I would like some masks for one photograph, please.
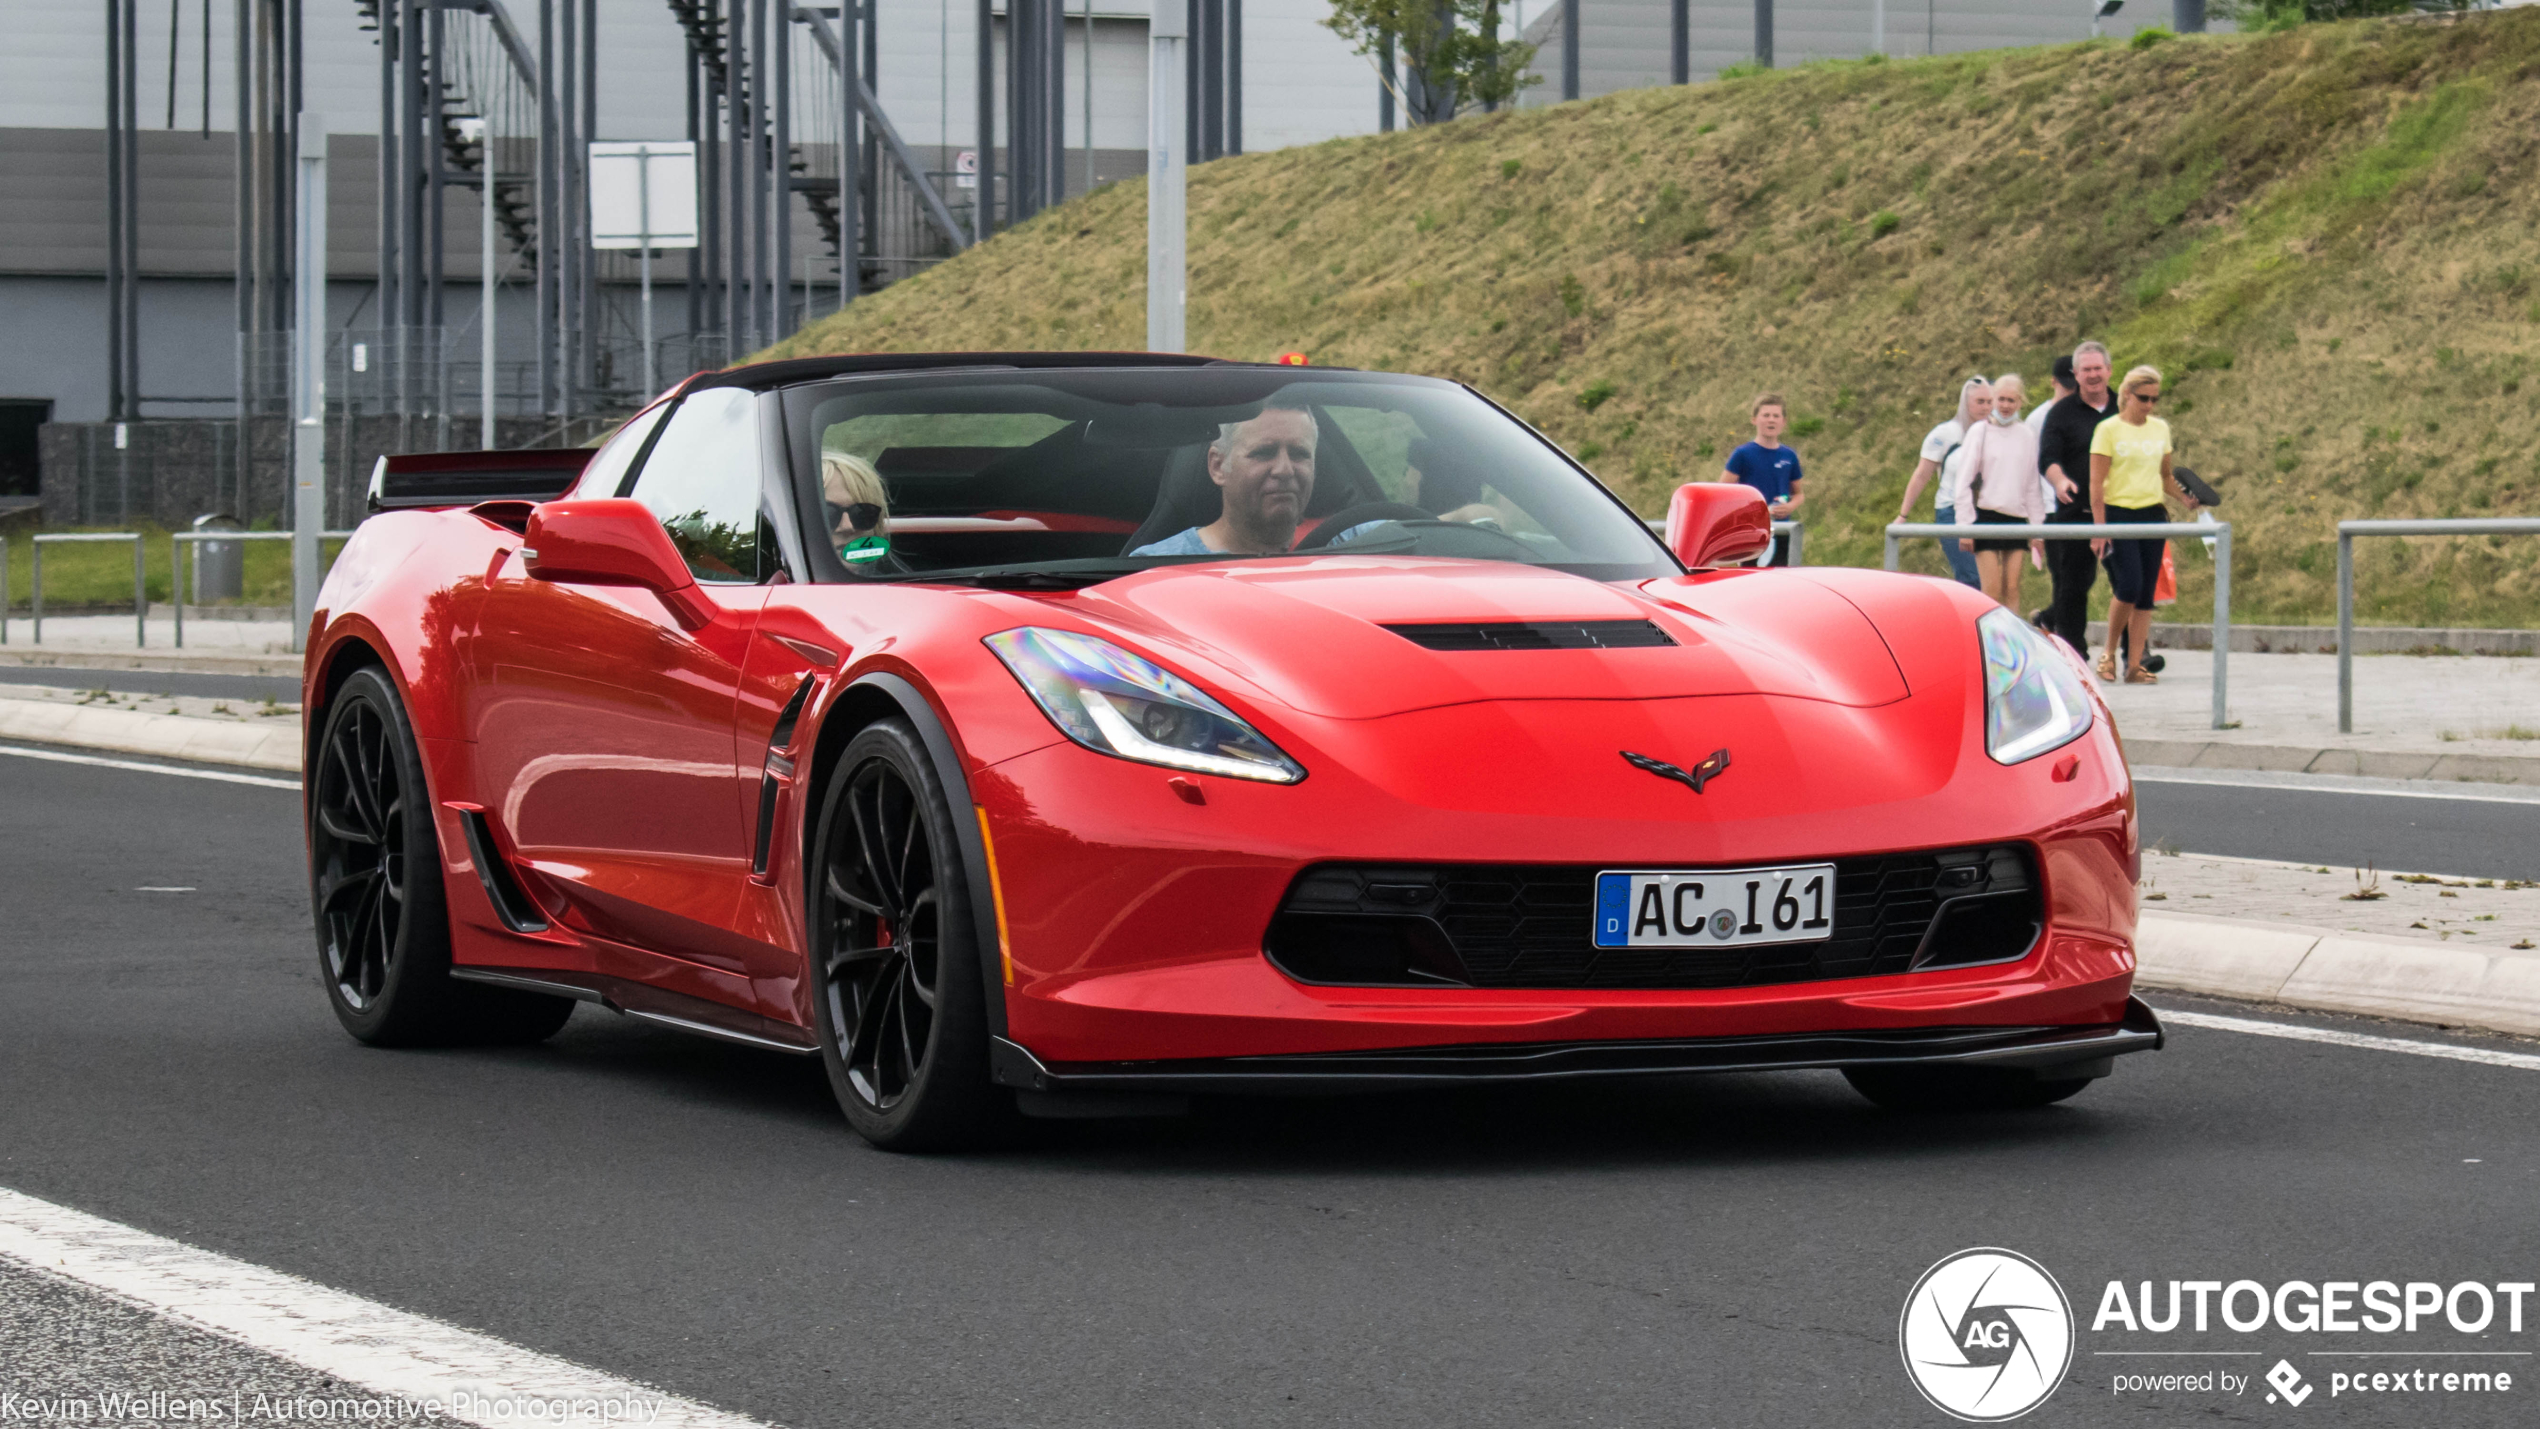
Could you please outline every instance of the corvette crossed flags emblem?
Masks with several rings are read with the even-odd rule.
[[[1618,751],[1623,759],[1635,767],[1656,775],[1686,784],[1697,794],[1702,793],[1707,782],[1723,773],[1731,765],[1730,751],[1724,747],[1711,753],[1688,770],[1659,759],[1627,750]]]

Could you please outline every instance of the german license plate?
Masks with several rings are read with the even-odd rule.
[[[1836,870],[1830,863],[1776,867],[1704,870],[1604,871],[1597,874],[1593,942],[1599,948],[1703,947],[1819,941],[1831,935]]]

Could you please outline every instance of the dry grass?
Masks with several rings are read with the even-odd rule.
[[[1759,386],[1787,391],[1811,477],[1811,559],[1872,564],[1920,438],[1969,371],[2024,370],[2039,393],[2052,355],[2087,334],[2167,371],[2182,460],[2223,484],[2236,535],[2235,612],[2243,621],[2320,622],[2334,610],[2334,521],[2341,516],[2529,514],[2540,509],[2540,189],[2540,10],[2443,22],[2372,22],[2126,48],[2089,44],[1900,62],[1828,64],[1222,161],[1192,173],[1189,331],[1195,349],[1255,360],[1297,348],[1321,362],[1463,378],[1543,427],[1648,512],[1678,480],[1715,475]],[[1129,182],[1076,201],[801,334],[779,352],[1139,347],[1143,333],[1143,185]],[[2363,611],[2384,623],[2531,624],[2540,614],[2540,543],[2525,539],[2361,543]],[[2181,549],[2184,619],[2208,606],[2210,566],[2194,545]]]

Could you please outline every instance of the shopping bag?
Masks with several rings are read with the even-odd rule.
[[[2162,548],[2162,557],[2154,595],[2154,606],[2174,604],[2177,598],[2177,586],[2173,548],[2165,541]]]

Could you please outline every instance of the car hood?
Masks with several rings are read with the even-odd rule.
[[[1078,593],[1065,604],[1198,676],[1300,711],[1331,718],[1374,718],[1460,703],[1528,699],[1615,700],[1767,694],[1869,707],[1905,698],[1907,685],[1879,632],[1850,601],[1796,573],[1709,572],[1618,587],[1539,567],[1496,562],[1329,556],[1166,568],[1114,580]],[[1674,644],[1629,648],[1437,650],[1386,626],[1645,621],[1664,631]]]

